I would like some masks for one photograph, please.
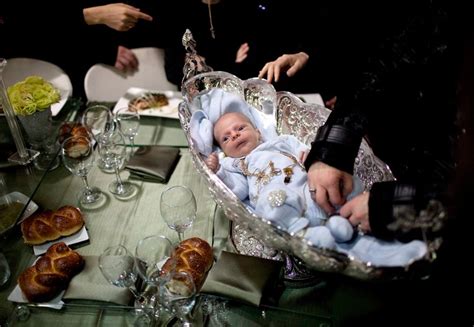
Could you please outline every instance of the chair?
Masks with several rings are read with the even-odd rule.
[[[56,116],[72,93],[73,89],[69,76],[58,66],[52,63],[37,59],[31,58],[12,58],[7,60],[7,64],[4,70],[3,75],[4,82],[6,87],[10,86],[18,82],[24,80],[27,76],[36,75],[40,76],[54,85],[60,92],[61,100],[57,103],[51,106],[52,115]]]
[[[88,101],[116,101],[125,94],[130,87],[138,87],[153,90],[170,90],[174,91],[178,90],[177,86],[169,82],[166,78],[164,67],[164,49],[150,47],[148,48],[142,48],[132,49],[139,61],[139,67],[137,71],[124,73],[111,66],[102,64],[94,64],[88,71],[85,77],[84,87]]]

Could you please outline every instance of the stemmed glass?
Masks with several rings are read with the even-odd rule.
[[[175,230],[178,234],[179,241],[184,240],[184,231],[191,226],[196,217],[197,208],[196,205],[196,201],[193,193],[187,186],[172,186],[162,192],[160,200],[160,211],[161,215],[167,224],[169,228]]]
[[[171,270],[166,276],[164,280],[160,285],[159,290],[159,294],[162,306],[169,312],[179,318],[183,325],[184,326],[190,326],[189,318],[196,301],[196,294],[197,292],[196,287],[190,274],[184,271]]]
[[[94,155],[92,145],[89,139],[85,137],[73,137],[75,136],[65,139],[61,147],[61,154],[63,162],[66,168],[73,174],[81,177],[84,183],[85,187],[81,192],[79,196],[79,202],[85,207],[95,204],[100,205],[105,198],[104,194],[98,188],[89,186],[87,176],[94,163]]]
[[[81,122],[85,126],[96,141],[99,142],[99,138],[104,134],[113,132],[115,129],[115,125],[114,121],[113,116],[109,108],[103,105],[94,105],[87,108],[83,114]],[[114,168],[106,163],[101,157],[98,161],[98,167],[103,171],[107,173],[114,173]]]
[[[84,113],[81,120],[82,124],[88,129],[95,139],[98,134],[102,134],[106,132],[114,129],[113,116],[109,108],[103,105],[94,105],[87,108]]]
[[[99,257],[99,267],[103,275],[106,279],[112,285],[129,289],[135,298],[135,315],[144,320],[143,323],[147,325],[151,323],[151,319],[146,312],[147,304],[147,299],[139,294],[139,293],[135,286],[138,277],[135,268],[135,260],[132,254],[122,245],[115,245],[107,248]]]
[[[137,271],[141,278],[142,278],[148,283],[154,286],[158,286],[163,277],[161,269],[166,260],[170,257],[173,249],[171,241],[163,235],[153,235],[144,238],[139,241],[135,249],[135,255]]]
[[[158,287],[163,282],[164,276],[162,269],[165,263],[168,268],[174,269],[174,261],[170,264],[168,261],[171,255],[173,248],[171,241],[163,235],[153,235],[144,238],[139,241],[135,249],[135,266],[139,276],[145,281],[147,285],[143,294],[147,299],[148,306],[153,313],[151,313],[155,319],[159,319],[161,306],[158,295]]]
[[[117,110],[115,114],[115,118],[121,131],[123,135],[128,137],[133,151],[133,147],[135,146],[134,141],[136,134],[137,136],[140,123],[140,115],[136,112],[128,110],[128,106]]]
[[[123,167],[126,154],[126,146],[122,135],[117,131],[103,134],[98,138],[99,148],[99,154],[106,165],[113,168],[117,179],[109,185],[109,191],[119,197],[124,198],[133,196],[137,190],[136,186],[127,181],[123,182],[118,171]]]

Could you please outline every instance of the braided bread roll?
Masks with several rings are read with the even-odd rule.
[[[79,231],[84,224],[82,213],[76,208],[72,206],[64,206],[55,211],[48,210],[35,214],[24,220],[21,224],[21,229],[25,243],[31,245],[38,245],[46,242],[55,240],[63,236],[69,236]]]
[[[66,289],[71,279],[83,269],[84,265],[84,259],[76,252],[72,250],[63,242],[58,242],[49,247],[45,255],[38,259],[34,265],[28,268],[19,276],[18,281],[19,286],[26,299],[31,302],[46,302],[52,299],[59,294],[62,290]]]
[[[204,282],[206,275],[213,263],[213,252],[211,246],[206,241],[196,237],[187,239],[180,242],[173,252],[171,256],[165,263],[162,268],[162,272],[165,274],[173,270],[180,272],[183,271],[187,273],[191,276],[197,291],[199,290]]]

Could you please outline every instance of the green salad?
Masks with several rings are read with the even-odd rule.
[[[42,111],[49,107],[52,104],[57,103],[60,99],[60,93],[53,85],[39,76],[29,76],[25,80],[8,87],[8,95],[15,114],[23,116],[30,115],[38,111]]]

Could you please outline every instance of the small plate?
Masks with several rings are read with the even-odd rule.
[[[36,303],[35,305],[42,307],[46,307],[59,310],[63,307],[64,303],[62,300],[62,298],[66,290],[62,290],[56,297],[51,300],[47,302],[41,303]],[[13,290],[9,295],[7,299],[12,302],[21,303],[30,303],[24,296],[18,284],[17,283],[15,287]],[[33,264],[34,265],[39,258],[38,257]]]
[[[22,208],[27,202],[28,204],[29,197],[19,192],[12,192],[0,198],[0,206],[9,203],[18,203],[22,204]],[[15,217],[11,224],[3,229],[0,228],[0,234],[4,233],[10,229],[16,224],[18,224],[32,214],[38,209],[38,205],[34,202],[30,201],[24,212],[21,217],[16,221],[17,217]]]
[[[84,225],[81,230],[70,236],[64,237],[39,245],[37,245],[33,246],[33,250],[35,255],[41,255],[45,253],[46,253],[47,249],[52,245],[59,242],[63,242],[67,244],[68,246],[73,247],[72,245],[84,242],[89,240],[89,236],[85,225]]]
[[[184,100],[179,92],[171,91],[148,90],[146,89],[133,87],[128,89],[125,95],[121,97],[115,106],[113,110],[114,114],[119,108],[128,107],[130,101],[147,93],[160,93],[165,95],[168,99],[169,104],[158,108],[152,108],[138,111],[140,116],[147,116],[162,117],[174,119],[179,119],[178,114],[178,104]]]

